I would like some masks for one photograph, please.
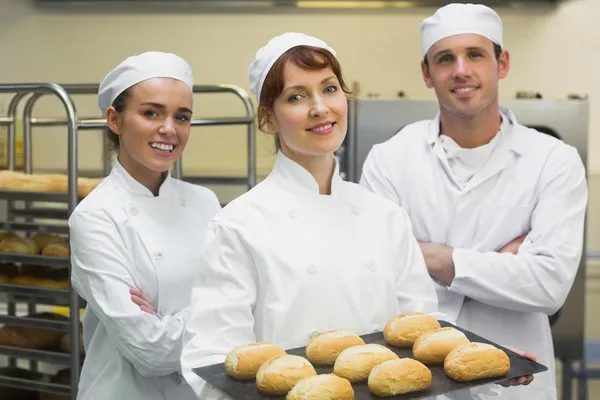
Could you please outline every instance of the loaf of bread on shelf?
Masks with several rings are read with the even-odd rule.
[[[0,328],[0,345],[38,350],[54,350],[58,349],[60,341],[65,332],[31,327],[24,327],[7,324]],[[50,313],[31,314],[27,317],[36,319],[62,321],[69,321],[68,318],[58,314]]]
[[[19,275],[15,276],[11,281],[12,284],[30,286],[61,289],[69,289],[70,285],[69,270],[68,268],[54,268],[46,266],[30,265],[21,265]]]
[[[426,390],[429,388],[432,382],[432,373],[425,365],[418,361],[410,358],[399,359],[387,361],[376,366],[371,372],[368,378],[368,386],[370,391],[374,394],[380,397],[392,396]]]
[[[81,199],[87,196],[99,185],[103,178],[78,178],[78,198]]]
[[[66,368],[61,370],[55,375],[50,379],[50,383],[66,385],[71,385],[70,373],[70,369]],[[39,395],[39,400],[70,400],[70,396],[59,395],[53,393],[41,392]]]
[[[333,365],[341,352],[346,349],[353,346],[365,344],[364,340],[352,330],[339,330],[333,330],[313,336],[309,341],[306,348],[306,354],[307,358],[313,365],[322,366]]]
[[[18,237],[18,235],[16,233],[12,232],[0,232],[0,240],[6,239],[7,238]]]
[[[256,374],[256,386],[261,393],[270,396],[285,396],[297,383],[303,379],[317,374],[316,370],[308,360],[300,356],[287,354],[272,357],[263,363]]]
[[[64,242],[58,243],[51,243],[44,247],[41,253],[42,255],[52,257],[68,257],[70,253],[69,243]]]
[[[44,248],[53,243],[67,243],[66,239],[60,236],[52,234],[42,233],[38,233],[31,238],[35,243],[37,247],[39,253],[41,253]]]
[[[366,344],[348,348],[340,353],[334,365],[334,374],[347,379],[353,383],[367,380],[372,369],[377,365],[389,360],[397,359],[400,357],[387,347],[377,344]]]
[[[5,170],[0,172],[0,190],[9,190],[18,191],[64,193],[68,193],[68,175],[64,174],[29,174],[22,172]],[[78,198],[81,199],[86,196],[101,182],[103,178],[84,178],[82,177],[78,179],[77,189],[78,193]]]
[[[10,237],[12,238],[7,238],[0,241],[0,253],[16,253],[21,254],[34,255],[38,254],[37,247],[34,241],[28,238],[14,237]]]
[[[417,338],[413,346],[413,355],[415,359],[425,364],[443,364],[446,357],[454,347],[470,342],[464,333],[452,327],[445,327],[435,330],[426,332]]]
[[[0,386],[0,400],[38,400],[40,395],[36,390],[26,390],[24,389]],[[0,370],[0,376],[3,376],[11,378],[15,378],[34,381],[41,381],[45,378],[43,374],[20,368],[12,367],[2,367]]]
[[[59,348],[62,351],[66,353],[71,353],[71,334],[69,333],[65,333],[67,334],[64,334],[60,341]],[[80,328],[80,333],[79,346],[80,354],[85,354],[85,350],[83,342],[83,333],[81,327]]]
[[[240,380],[249,379],[254,379],[261,365],[267,360],[277,355],[285,355],[286,353],[284,349],[274,344],[261,342],[262,343],[251,343],[237,347],[230,351],[226,357],[224,364],[226,372],[232,377]]]
[[[511,364],[508,355],[502,350],[492,345],[478,342],[472,342],[457,346],[449,353],[444,362],[444,369],[446,373],[451,379],[461,382],[467,382],[475,380],[499,377],[506,375],[509,372]]]
[[[10,283],[13,278],[18,274],[18,268],[16,265],[9,263],[0,263],[0,282],[3,283]]]
[[[333,374],[316,375],[303,379],[296,384],[287,395],[285,400],[354,400],[354,390],[351,384],[347,379],[339,377]]]
[[[408,314],[399,314],[389,320],[386,325],[383,332],[385,340],[389,345],[397,347],[411,347],[419,336],[426,332],[442,328],[435,317],[418,312]]]

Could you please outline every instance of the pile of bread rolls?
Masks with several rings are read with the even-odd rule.
[[[462,332],[454,328],[442,328],[434,317],[421,313],[399,314],[388,321],[383,332],[387,346],[376,344],[368,344],[357,334],[349,330],[334,330],[319,334],[311,338],[306,347],[306,357],[288,354],[279,346],[269,343],[252,343],[237,347],[228,354],[224,363],[226,372],[236,380],[255,380],[257,389],[263,394],[270,396],[286,396],[286,400],[297,400],[354,399],[353,383],[367,382],[370,392],[379,397],[384,397],[427,390],[432,382],[432,372],[426,365],[443,365],[446,375],[456,381],[464,382],[506,375],[510,368],[510,361],[505,352],[489,344],[471,342]],[[401,358],[393,351],[394,347],[412,348],[412,358]],[[314,367],[333,366],[333,373],[318,375]]]
[[[64,193],[68,192],[68,176],[64,174],[29,174],[17,171],[3,170],[0,173],[0,190],[6,190],[53,193]],[[102,178],[86,178],[80,177],[77,182],[78,198],[81,199],[85,197],[101,182]]]
[[[12,253],[30,255],[42,255],[50,257],[69,257],[69,243],[63,237],[56,235],[41,233],[36,234],[30,238],[22,237],[12,232],[0,233],[0,253]],[[0,282],[21,285],[67,289],[69,288],[69,278],[68,269],[57,269],[50,267],[31,265],[22,265],[19,267],[13,264],[0,264]]]

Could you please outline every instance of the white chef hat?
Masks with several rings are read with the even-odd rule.
[[[133,85],[152,78],[171,78],[179,80],[185,83],[192,91],[193,87],[193,76],[191,67],[187,62],[175,54],[152,51],[129,57],[121,63],[104,78],[99,87],[98,98],[98,104],[103,113],[113,103],[117,96]]]
[[[431,16],[423,20],[421,27],[422,49],[423,56],[424,58],[431,46],[440,40],[450,36],[461,34],[478,34],[487,38],[502,47],[503,29],[502,22],[498,14],[493,10],[486,6],[478,4],[464,4],[454,3],[445,6],[439,9]]]
[[[303,45],[326,49],[335,56],[336,52],[323,41],[317,38],[301,33],[288,32],[273,38],[263,47],[258,50],[256,54],[255,59],[249,67],[250,90],[256,96],[256,100],[260,101],[261,90],[267,75],[274,64],[285,52],[292,48]]]

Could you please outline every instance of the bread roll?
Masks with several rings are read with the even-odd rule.
[[[46,256],[57,257],[69,257],[69,243],[51,243],[44,247],[42,251],[42,255]]]
[[[0,234],[0,240],[2,240],[8,238],[18,237],[18,235],[16,233],[12,232],[3,232],[1,233]]]
[[[374,394],[380,397],[393,396],[408,393],[426,390],[430,387],[432,380],[432,373],[425,365],[418,361],[410,358],[402,358],[400,359],[387,361],[373,368],[368,378],[368,386],[370,391]]]
[[[99,184],[104,178],[78,178],[78,199],[82,199],[89,195]]]
[[[0,241],[0,253],[11,253],[28,254],[33,255],[38,254],[37,247],[34,241],[30,239],[26,238],[16,237],[11,238],[7,238]]]
[[[364,340],[354,332],[347,330],[333,330],[316,335],[310,339],[306,348],[307,359],[314,365],[320,366],[333,365],[341,352],[346,349],[353,346],[365,344]]]
[[[502,350],[488,344],[474,342],[458,345],[449,353],[444,362],[444,369],[446,373],[451,379],[461,382],[467,382],[480,379],[484,379],[504,376],[510,369],[510,360],[507,354]]]
[[[337,376],[333,374],[323,374],[309,377],[298,382],[287,395],[286,400],[354,400],[354,390],[350,382],[346,379]]]
[[[312,376],[317,375],[316,371],[307,359],[294,355],[279,355],[271,358],[263,363],[256,374],[256,383],[257,387],[262,394],[274,396],[284,396],[300,381],[305,378]]]
[[[247,379],[254,379],[261,365],[267,360],[277,355],[285,355],[286,353],[282,347],[269,343],[251,343],[234,348],[227,356],[224,363],[226,372],[234,378],[242,380]]]
[[[351,347],[341,352],[334,365],[334,374],[347,379],[353,383],[367,380],[372,369],[377,365],[389,360],[397,359],[400,357],[387,347],[377,344],[365,344]]]
[[[441,327],[437,319],[430,315],[428,315],[418,312],[398,315],[389,320],[385,327],[383,332],[385,340],[389,345],[399,347],[408,347],[412,346],[417,338],[422,334],[428,331],[440,329]]]
[[[458,345],[470,342],[463,332],[451,327],[446,327],[432,331],[426,332],[417,338],[413,346],[413,355],[416,360],[426,364],[443,364],[445,358],[452,349]]]
[[[39,233],[35,235],[31,238],[35,243],[37,247],[39,254],[47,246],[52,243],[67,243],[65,239],[59,236],[50,234]]]

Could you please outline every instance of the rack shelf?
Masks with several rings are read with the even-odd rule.
[[[18,231],[32,233],[45,233],[64,234],[68,234],[69,230],[67,223],[63,225],[53,224],[43,224],[28,222],[20,222],[2,221],[0,224],[0,228],[6,231]]]
[[[57,268],[63,268],[70,267],[70,259],[66,257],[54,257],[38,255],[29,255],[14,253],[0,253],[0,262],[11,263],[19,263],[32,265],[45,266]]]
[[[31,391],[46,392],[53,393],[61,395],[70,396],[71,392],[71,389],[69,385],[64,385],[37,381],[19,378],[8,377],[0,375],[0,386],[4,386],[11,387],[19,389]]]
[[[0,292],[6,293],[12,296],[17,300],[24,301],[37,301],[45,304],[60,305],[64,306],[68,305],[69,299],[69,291],[62,289],[38,287],[21,285],[8,284],[2,283],[0,286]]]
[[[37,192],[24,191],[0,190],[0,198],[7,200],[18,201],[30,201],[53,202],[62,202],[66,203],[68,200],[68,194],[66,193]]]
[[[70,354],[66,353],[55,352],[49,351],[28,349],[5,346],[0,346],[0,354],[17,358],[22,359],[34,360],[54,364],[68,366],[70,365],[71,359]]]
[[[70,332],[70,325],[69,321],[58,321],[39,318],[21,317],[12,316],[8,315],[0,315],[0,324],[2,323],[13,326],[18,326],[23,327],[45,329],[58,331],[63,332]]]

